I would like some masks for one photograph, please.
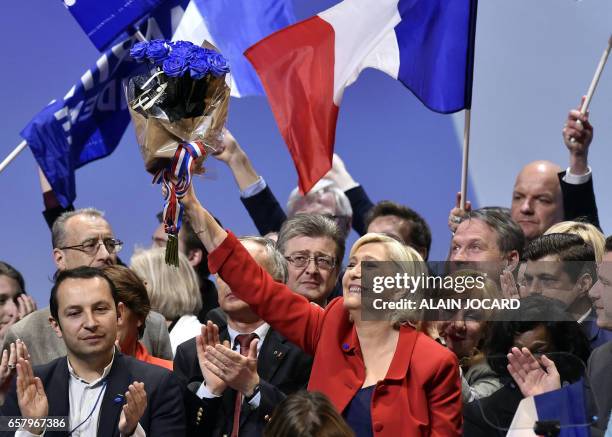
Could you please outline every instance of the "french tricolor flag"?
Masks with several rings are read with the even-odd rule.
[[[443,113],[451,113],[470,107],[477,0],[345,0],[335,6],[311,18],[283,29],[267,37],[248,49],[244,54],[253,65],[264,87],[281,133],[291,153],[298,172],[300,189],[306,193],[331,167],[337,117],[344,90],[357,79],[361,71],[369,67],[383,71],[404,84],[431,110]]]
[[[553,422],[558,426],[559,432],[558,437],[590,437],[590,426],[594,424],[594,420],[587,420],[586,403],[583,380],[565,387],[539,395],[525,398],[520,403],[505,437],[535,437],[539,436],[534,431],[534,427],[537,421]]]

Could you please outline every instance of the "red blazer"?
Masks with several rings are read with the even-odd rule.
[[[229,233],[226,239],[208,258],[211,272],[220,274],[235,295],[250,304],[254,311],[277,331],[308,353],[315,356],[308,389],[321,392],[328,396],[337,409],[342,412],[361,387],[365,379],[365,368],[356,331],[343,304],[343,298],[336,298],[324,309],[293,292],[285,285],[274,281],[269,274],[254,261],[233,234]],[[401,327],[397,347],[385,379],[377,383],[372,398],[371,411],[373,430],[376,437],[424,436],[449,437],[461,435],[462,415],[461,388],[458,363],[454,354],[425,335],[407,325]]]

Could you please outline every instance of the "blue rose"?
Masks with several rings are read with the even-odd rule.
[[[198,48],[192,43],[187,41],[178,41],[170,44],[171,50],[170,54],[185,58],[186,59],[190,59],[196,52]]]
[[[218,77],[230,71],[229,65],[224,57],[218,53],[214,52],[208,56],[208,61],[210,65],[210,71],[214,76]]]
[[[146,50],[146,54],[149,59],[150,60],[156,63],[160,62],[167,58],[169,50],[167,43],[163,40],[154,40],[149,42]]]
[[[209,73],[211,67],[208,58],[205,54],[204,56],[198,56],[191,59],[189,63],[190,65],[190,74],[193,79],[201,79]]]
[[[135,60],[139,62],[143,62],[145,59],[148,42],[138,42],[134,44],[130,50],[130,56]]]
[[[188,63],[183,57],[177,56],[170,56],[163,61],[162,69],[167,76],[172,77],[178,77],[183,75],[187,71],[188,67]]]

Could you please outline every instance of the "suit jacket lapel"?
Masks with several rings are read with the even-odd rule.
[[[69,373],[67,363],[67,358],[65,358],[59,360],[58,364],[45,388],[45,391],[48,397],[49,409],[48,416],[56,416],[69,417]],[[52,435],[68,435],[66,431],[65,433],[57,433]]]
[[[261,348],[258,358],[258,371],[261,378],[270,383],[280,365],[284,360],[290,348],[286,343],[285,345],[286,339],[274,330],[270,329]]]
[[[122,396],[121,401],[117,402],[115,400],[119,395],[123,396],[132,380],[132,376],[129,371],[125,363],[125,357],[116,351],[113,363],[107,379],[107,386],[102,401],[98,431],[98,436],[118,436],[118,424],[121,411],[125,401]]]

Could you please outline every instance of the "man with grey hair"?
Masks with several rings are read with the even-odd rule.
[[[226,323],[218,326],[210,322],[202,326],[201,335],[178,346],[174,364],[174,372],[189,387],[185,397],[187,413],[187,436],[216,435],[260,436],[266,423],[274,408],[287,395],[306,387],[313,359],[274,330],[254,313],[247,303],[234,296],[228,286],[221,278],[217,277],[217,283],[220,307],[227,316]],[[271,240],[260,237],[244,237],[239,239],[255,260],[276,280],[285,283],[287,276],[287,262]]]
[[[515,265],[519,262],[525,243],[525,237],[520,227],[511,217],[507,208],[489,207],[468,212],[461,220],[452,238],[449,261],[490,262],[499,263],[501,269],[511,265]]]
[[[53,258],[58,270],[65,270],[82,266],[101,267],[117,263],[117,253],[121,250],[123,243],[115,238],[109,223],[105,220],[102,212],[92,208],[85,208],[63,213],[52,225]],[[45,364],[67,353],[64,342],[56,336],[50,324],[50,316],[49,307],[36,311],[12,326],[4,337],[3,350],[7,348],[19,338],[27,345],[33,365]],[[147,318],[145,332],[142,340],[147,349],[152,355],[166,359],[172,359],[169,337],[164,319],[160,314],[151,312]]]
[[[288,262],[288,277],[287,284],[289,288],[321,306],[325,306],[331,293],[337,286],[342,287],[338,282],[345,249],[345,240],[336,222],[325,216],[314,214],[298,214],[284,222],[278,236],[277,247]]]

